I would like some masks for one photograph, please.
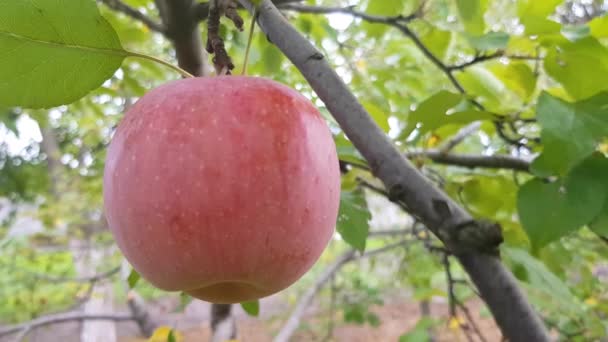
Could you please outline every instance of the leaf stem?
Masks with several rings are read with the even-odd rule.
[[[132,57],[136,57],[152,61],[161,64],[170,68],[176,71],[183,76],[187,78],[194,78],[195,76],[177,66],[170,63],[161,59],[148,55],[131,51],[127,51],[127,54]]]
[[[243,64],[243,69],[241,74],[244,76],[246,75],[247,66],[248,64],[249,54],[253,36],[257,14],[257,7],[253,12],[252,17],[249,35]]]

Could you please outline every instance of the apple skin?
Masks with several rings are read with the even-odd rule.
[[[292,89],[269,79],[240,76],[183,79],[167,83],[150,91],[132,106],[119,125],[108,149],[103,181],[105,214],[111,231],[122,253],[140,275],[153,285],[166,291],[183,291],[197,298],[214,303],[234,303],[258,299],[285,289],[307,272],[318,259],[334,233],[340,199],[340,173],[335,144],[325,122],[310,101]]]

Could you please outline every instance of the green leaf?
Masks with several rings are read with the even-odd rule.
[[[579,102],[569,103],[543,92],[539,98],[537,106],[537,118],[542,128],[541,136],[544,146],[542,154],[533,161],[531,169],[536,175],[545,176],[556,174],[563,175],[572,167],[591,154],[595,149],[597,144],[608,135],[608,93],[601,93],[591,98]]]
[[[262,56],[261,58],[263,62],[265,72],[271,74],[275,72],[281,68],[281,64],[283,60],[283,55],[281,51],[273,44],[266,42],[265,47],[262,52]]]
[[[334,136],[334,140],[336,147],[339,159],[344,161],[351,162],[363,165],[367,165],[367,162],[365,160],[352,144],[344,135],[345,134],[341,133]]]
[[[537,249],[568,234],[589,223],[599,214],[606,200],[608,191],[608,180],[605,176],[608,172],[608,160],[602,156],[594,156],[589,158],[572,170],[563,182],[559,181],[548,183],[540,179],[532,179],[521,187],[518,194],[517,204],[520,220],[530,239],[534,248]]]
[[[452,93],[448,91],[441,90],[419,104],[417,108],[408,115],[406,127],[402,133],[402,136],[408,137],[414,129],[419,126],[419,132],[421,135],[445,125],[452,124],[467,124],[474,121],[481,120],[492,119],[492,115],[486,112],[473,110],[458,111],[453,113],[450,111],[463,101],[464,97],[460,94]]]
[[[608,16],[603,16],[597,17],[588,23],[590,30],[590,34],[593,36],[597,38],[604,38],[608,37]]]
[[[502,82],[512,91],[519,96],[523,102],[527,102],[533,94],[537,83],[537,77],[531,67],[527,63],[521,62],[512,62],[506,65],[501,63],[493,65],[491,69],[495,76]]]
[[[544,292],[550,294],[550,298],[554,298],[561,305],[575,312],[581,312],[576,299],[571,292],[567,284],[553,273],[540,261],[531,255],[526,250],[508,247],[503,247],[501,250],[505,258],[523,268],[526,272],[527,277],[526,282],[530,284],[535,290]]]
[[[571,26],[566,26],[562,28],[561,32],[563,36],[567,38],[569,40],[574,41],[582,39],[590,35],[591,31],[589,26],[585,25],[569,25]]]
[[[556,33],[560,31],[561,25],[554,21],[548,19],[554,12],[557,5],[562,3],[562,0],[545,0],[541,1],[535,0],[519,0],[518,11],[520,22],[525,28],[525,33],[528,35],[536,35]]]
[[[187,304],[188,306],[193,299],[191,296],[184,292],[180,292],[180,303],[178,307],[179,312],[180,311],[182,311],[186,308]]]
[[[381,320],[380,319],[376,314],[372,312],[368,312],[367,315],[367,322],[373,327],[377,327],[381,324]]]
[[[507,47],[510,37],[508,33],[502,32],[490,32],[480,36],[468,36],[467,38],[469,42],[475,49],[483,51],[488,50],[503,49]]]
[[[589,97],[603,90],[608,90],[608,58],[608,49],[604,46],[596,39],[592,37],[588,37],[574,42],[565,41],[557,45],[549,46],[544,62],[544,66],[547,73],[564,87],[567,92],[575,99],[581,99]]]
[[[475,94],[477,99],[488,108],[492,110],[500,109],[508,105],[505,100],[505,85],[497,79],[495,75],[489,70],[483,66],[475,65],[464,70],[466,71],[457,74],[457,79],[466,90],[471,94]]]
[[[427,317],[423,317],[425,318],[420,318],[413,329],[407,333],[400,336],[398,342],[426,342],[432,340],[429,334],[429,329],[430,329],[437,325],[437,322],[431,318]]]
[[[608,201],[606,201],[598,216],[596,217],[590,225],[590,229],[596,233],[604,237],[608,237]]]
[[[260,309],[260,305],[258,300],[253,300],[255,301],[251,301],[240,303],[240,304],[243,309],[248,315],[256,317],[259,315]]]
[[[171,329],[168,334],[167,338],[167,342],[176,342],[175,333],[174,335],[174,331],[175,330]]]
[[[366,13],[368,14],[380,16],[395,16],[401,14],[404,8],[404,1],[400,0],[370,0],[365,10]],[[363,22],[362,27],[365,31],[366,30],[369,36],[377,38],[383,35],[389,28],[389,26],[381,23],[375,23]]]
[[[371,215],[367,207],[367,203],[363,191],[359,189],[351,191],[342,191],[341,195],[341,199],[337,225],[337,230],[344,240],[350,245],[360,251],[364,252],[369,231],[369,222]]]
[[[349,305],[344,311],[344,321],[348,323],[364,324],[366,320],[366,308],[359,304],[355,304],[353,305]]]
[[[409,136],[419,123],[421,124],[421,134],[432,130],[441,125],[441,120],[449,109],[453,108],[463,100],[463,95],[454,93],[445,90],[441,90],[425,100],[418,105],[417,108],[408,115],[406,127],[402,133],[405,136]]]
[[[465,27],[465,30],[469,33],[477,35],[483,33],[485,29],[484,15],[487,8],[487,0],[458,0],[456,1],[460,17],[462,20]]]
[[[122,48],[116,32],[99,13],[94,1],[86,0],[76,0],[59,2],[50,0],[21,0],[0,2],[0,82],[0,106],[18,106],[34,108],[47,108],[73,102],[99,86],[118,69],[127,53]]]
[[[19,133],[18,129],[16,125],[19,115],[16,113],[11,109],[4,109],[0,108],[0,123],[4,124],[4,126],[8,129],[18,137],[19,137]]]
[[[134,269],[132,269],[127,279],[128,284],[130,289],[134,288],[139,280],[140,280],[140,276],[138,272]]]
[[[374,120],[384,132],[388,132],[390,128],[388,122],[388,117],[385,112],[380,108],[374,104],[370,102],[362,102],[362,104],[366,110]]]
[[[516,196],[517,188],[511,179],[507,177],[502,177],[497,175],[487,176],[480,175],[469,179],[460,185],[459,195],[471,211],[485,217],[496,217],[501,212],[514,212],[516,207]]]
[[[430,31],[420,38],[422,41],[433,54],[434,55],[441,60],[445,58],[449,47],[452,40],[452,32],[445,30],[443,30],[433,27]]]

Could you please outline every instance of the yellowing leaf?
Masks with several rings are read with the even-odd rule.
[[[366,70],[367,64],[367,62],[363,59],[358,59],[355,64],[358,70],[362,71]]]
[[[448,325],[451,330],[460,330],[460,328],[464,325],[465,321],[464,319],[458,316],[454,316],[450,318],[449,323]]]
[[[597,299],[593,297],[588,297],[590,298],[585,299],[585,304],[591,306],[596,306],[598,304],[598,300]]]
[[[432,148],[438,145],[441,140],[440,137],[434,134],[432,135],[431,135],[427,141],[427,146],[430,148]]]
[[[161,326],[156,329],[152,335],[147,341],[150,342],[167,342],[171,333],[172,333],[175,341],[177,342],[184,341],[183,335],[180,333],[167,326]]]

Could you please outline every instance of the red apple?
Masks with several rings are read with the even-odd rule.
[[[110,229],[123,254],[141,276],[158,288],[169,291],[183,291],[202,300],[218,303],[233,303],[257,299],[283,290],[299,279],[315,263],[333,235],[339,206],[340,174],[335,145],[327,125],[310,101],[292,89],[271,80],[252,77],[224,76],[220,77],[185,79],[171,82],[150,91],[130,109],[119,126],[108,150],[104,176],[104,197],[106,214]]]

